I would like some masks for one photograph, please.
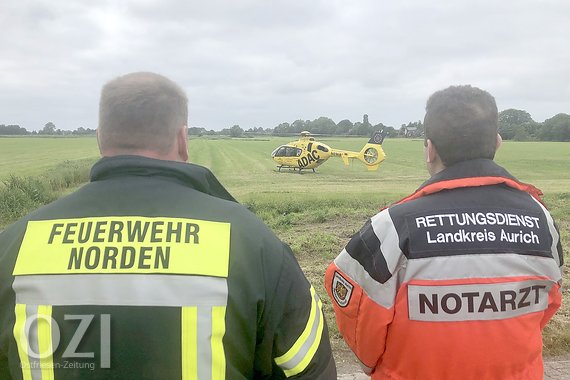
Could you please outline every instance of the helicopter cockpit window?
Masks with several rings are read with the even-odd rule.
[[[318,144],[317,149],[323,152],[327,152],[329,151],[328,148],[327,148],[323,146],[319,145]]]
[[[293,157],[300,156],[301,152],[301,150],[297,148],[293,147],[287,147],[287,150],[285,155],[288,157]]]
[[[285,146],[281,146],[272,152],[272,156],[275,157],[295,157],[300,156],[302,152],[301,149],[293,147]]]
[[[287,148],[288,147],[282,146],[272,152],[272,156],[277,157],[279,157],[286,156]]]

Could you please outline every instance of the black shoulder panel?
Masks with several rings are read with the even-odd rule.
[[[389,270],[380,246],[381,244],[372,227],[370,219],[357,234],[354,235],[346,247],[348,254],[360,263],[373,279],[381,283],[385,283],[390,279],[392,275]]]
[[[551,255],[552,236],[550,234],[547,219],[539,205],[526,193],[501,185],[446,190],[392,207],[390,212],[400,239],[400,248],[409,259],[439,256],[494,253],[511,253],[547,257]]]

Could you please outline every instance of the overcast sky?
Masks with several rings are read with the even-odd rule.
[[[30,130],[40,129],[50,120],[60,129],[96,128],[99,91],[105,82],[124,73],[136,71],[155,71],[173,79],[187,91],[190,103],[189,125],[218,130],[238,123],[242,128],[271,127],[298,119],[311,120],[325,115],[337,122],[343,119],[359,122],[365,112],[373,125],[380,122],[398,128],[401,124],[422,119],[426,99],[432,92],[453,84],[470,84],[483,88],[495,96],[500,110],[511,108],[524,109],[538,122],[562,112],[570,114],[570,2],[566,0],[391,1],[299,0],[132,0],[120,1],[32,0],[0,0],[0,124],[17,124]]]

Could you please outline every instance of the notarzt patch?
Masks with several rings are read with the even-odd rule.
[[[408,285],[409,320],[438,322],[453,321],[484,320],[494,320],[511,318],[547,309],[548,303],[548,295],[552,286],[552,282],[542,280],[489,284],[481,284],[434,286],[428,286]]]
[[[341,276],[337,271],[334,274],[332,285],[332,293],[335,300],[340,307],[346,307],[350,300],[352,293],[353,289],[353,285],[348,281]]]

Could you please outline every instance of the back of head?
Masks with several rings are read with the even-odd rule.
[[[187,98],[184,92],[177,84],[165,77],[154,73],[144,72],[126,74],[107,83],[103,88],[101,93],[99,115],[99,142],[101,151],[105,156],[107,151],[113,154],[131,154],[142,151],[150,151],[159,154],[167,153],[175,142],[177,132],[188,123]]]
[[[467,86],[452,86],[434,93],[428,100],[426,106],[426,113],[424,121],[426,140],[430,139],[435,147],[443,163],[447,167],[461,161],[482,158],[494,159],[497,144],[498,122],[498,111],[494,97],[487,92],[475,87]]]

